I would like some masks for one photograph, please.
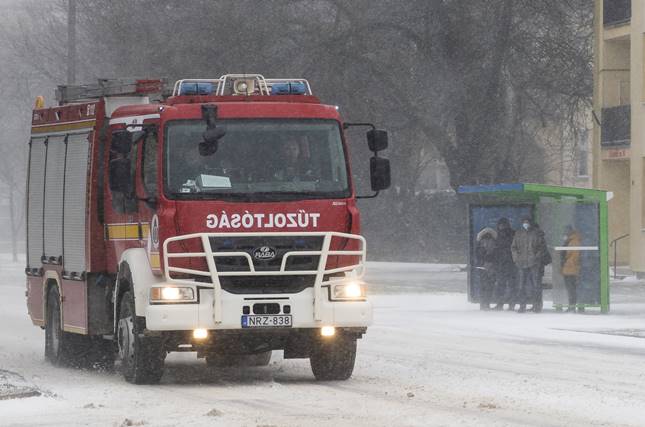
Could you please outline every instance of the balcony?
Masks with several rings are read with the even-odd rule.
[[[631,105],[622,105],[616,107],[602,108],[601,147],[608,147],[630,145]]]
[[[631,19],[631,0],[603,0],[603,24],[606,26],[614,26],[628,23]]]

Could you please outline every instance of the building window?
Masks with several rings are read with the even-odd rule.
[[[603,0],[603,21],[604,25],[617,25],[627,23],[631,20],[631,0]]]
[[[588,149],[589,145],[588,141],[589,135],[589,129],[582,129],[580,132],[580,137],[578,142],[577,151],[577,175],[581,177],[586,177],[589,175],[588,160]]]

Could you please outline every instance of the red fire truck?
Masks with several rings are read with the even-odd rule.
[[[160,380],[168,351],[194,351],[212,366],[237,364],[268,365],[272,350],[284,350],[284,358],[309,358],[314,376],[320,380],[349,379],[354,367],[357,339],[364,334],[373,317],[363,278],[365,266],[365,239],[359,235],[359,214],[350,172],[344,130],[350,126],[368,126],[372,196],[390,185],[390,162],[377,154],[387,147],[387,133],[367,123],[343,123],[336,107],[321,104],[305,79],[266,79],[261,75],[225,75],[217,79],[184,79],[166,90],[163,80],[101,80],[95,85],[58,86],[56,107],[46,108],[39,102],[34,110],[29,148],[27,215],[27,307],[33,323],[45,329],[45,357],[54,364],[95,364],[111,367],[118,357],[127,382],[152,384]]]

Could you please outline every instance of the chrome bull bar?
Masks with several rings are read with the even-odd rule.
[[[352,234],[337,232],[236,232],[232,233],[197,233],[167,238],[163,243],[164,271],[167,282],[171,283],[195,285],[195,281],[172,277],[172,273],[176,273],[210,278],[214,290],[213,307],[213,317],[215,323],[222,323],[222,305],[220,277],[231,276],[251,276],[308,275],[315,276],[314,287],[314,318],[317,322],[322,320],[321,309],[321,289],[334,280],[323,280],[326,275],[345,272],[349,277],[360,279],[365,274],[366,244],[364,237]],[[213,252],[210,238],[255,237],[290,237],[305,237],[314,236],[323,237],[321,250],[291,251],[285,253],[281,261],[280,270],[268,271],[256,271],[251,255],[246,252]],[[287,259],[298,256],[320,256],[316,270],[286,270]],[[215,260],[219,257],[238,257],[246,259],[248,266],[248,271],[218,271]],[[171,260],[180,258],[205,258],[208,267],[208,271],[172,266]],[[169,244],[192,239],[201,240],[202,252],[170,252]],[[347,266],[325,269],[329,256],[351,257],[359,257],[358,262]],[[334,238],[358,241],[360,245],[360,250],[330,250]],[[209,282],[200,282],[199,286],[208,286]]]

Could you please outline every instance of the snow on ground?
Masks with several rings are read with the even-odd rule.
[[[645,425],[645,341],[641,337],[645,328],[645,283],[637,281],[616,282],[612,292],[612,315],[550,313],[534,314],[519,314],[511,312],[481,312],[464,297],[466,275],[459,266],[388,263],[371,263],[368,276],[374,294],[375,324],[360,343],[354,377],[346,382],[316,383],[306,360],[283,360],[277,351],[269,367],[221,370],[211,370],[191,353],[170,355],[161,385],[137,386],[126,383],[118,372],[101,372],[52,367],[43,360],[44,332],[31,324],[26,313],[22,267],[0,258],[0,383],[4,371],[20,376],[23,385],[37,387],[41,396],[0,401],[0,425],[153,425],[329,426],[524,425],[542,426]]]

